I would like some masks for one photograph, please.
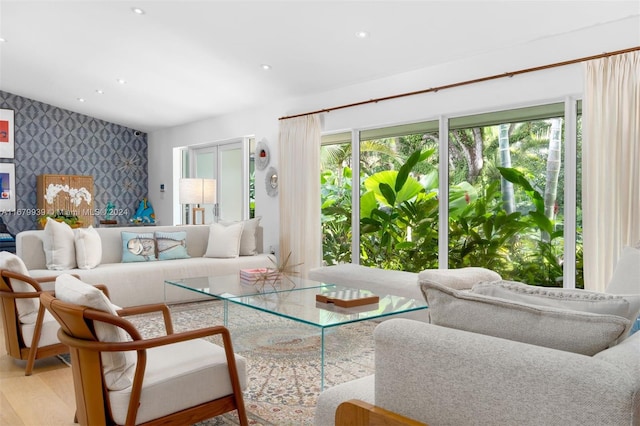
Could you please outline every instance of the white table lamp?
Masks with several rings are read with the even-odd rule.
[[[179,184],[179,203],[195,205],[192,209],[192,224],[196,224],[196,218],[197,212],[201,212],[202,216],[202,224],[204,224],[204,210],[206,209],[200,207],[200,204],[212,204],[216,202],[216,179],[190,178],[181,178]]]

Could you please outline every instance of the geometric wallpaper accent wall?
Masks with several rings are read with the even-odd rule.
[[[139,202],[147,196],[148,180],[147,135],[128,128],[6,92],[0,90],[0,108],[15,110],[15,159],[0,159],[1,163],[14,163],[16,171],[16,213],[2,212],[2,218],[12,233],[36,228],[36,216],[25,214],[30,209],[36,209],[36,176],[42,174],[92,175],[94,179],[94,209],[100,214],[94,218],[94,228],[103,217],[107,203],[111,201],[117,210],[129,214],[113,217],[121,223],[126,223],[136,212]]]

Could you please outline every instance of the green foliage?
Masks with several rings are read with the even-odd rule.
[[[454,163],[448,199],[449,267],[482,266],[498,271],[503,278],[546,286],[562,286],[564,240],[561,214],[553,221],[544,215],[544,201],[537,178],[545,168],[539,153],[516,168],[497,167],[490,159],[498,154],[493,143],[497,141],[497,132],[491,126],[482,129],[454,131],[455,143],[469,145],[480,131],[485,141],[487,160],[481,173],[472,182],[460,178],[469,170],[462,162],[462,157],[451,156]],[[439,196],[438,191],[437,148],[421,149],[423,137],[414,136],[393,139],[405,159],[384,154],[389,161],[385,163],[375,159],[373,154],[361,156],[360,235],[360,263],[368,266],[417,272],[425,269],[438,267]],[[328,264],[351,262],[351,218],[352,214],[351,191],[351,169],[347,167],[324,168],[322,174],[322,212],[324,261]],[[534,140],[544,132],[546,123],[513,124],[517,154],[524,159],[528,152],[519,150],[518,146],[539,147],[540,143]],[[516,211],[508,214],[503,207],[500,185],[501,177],[514,184],[517,206]],[[581,286],[582,245],[578,240],[577,253],[577,286]],[[372,143],[380,151],[384,151],[380,145]]]

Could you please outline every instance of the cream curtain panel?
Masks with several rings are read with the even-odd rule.
[[[635,244],[640,238],[640,52],[633,52],[587,62],[583,108],[583,135],[582,188],[584,263],[585,290],[604,291],[610,280],[619,255],[624,247]]]
[[[320,219],[321,202],[320,191],[320,165],[321,121],[319,115],[311,115],[281,120],[279,136],[279,180],[280,236],[280,262],[290,256],[288,265],[299,265],[296,269],[305,278],[309,270],[321,266],[322,258],[321,226]]]

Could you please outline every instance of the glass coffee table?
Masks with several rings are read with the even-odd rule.
[[[254,284],[241,282],[238,274],[214,277],[203,277],[169,280],[165,280],[165,293],[168,286],[181,288],[216,298],[224,301],[224,325],[228,326],[228,302],[254,309],[315,327],[320,329],[321,389],[324,389],[325,345],[325,332],[332,328],[351,323],[368,320],[379,319],[389,316],[427,309],[426,301],[391,295],[377,294],[379,301],[375,303],[348,308],[343,308],[330,303],[316,302],[316,295],[344,291],[355,290],[348,287],[296,277],[284,277],[276,283],[267,282]],[[369,290],[358,290],[364,295],[372,295]]]

